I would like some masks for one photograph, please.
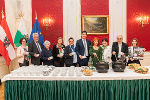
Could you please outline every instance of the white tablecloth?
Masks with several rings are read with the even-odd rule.
[[[115,72],[110,68],[108,72],[106,73],[101,73],[93,72],[93,75],[91,76],[85,76],[85,75],[81,73],[81,75],[77,75],[77,73],[80,73],[81,68],[79,67],[77,67],[73,70],[72,68],[60,67],[56,67],[53,71],[52,70],[48,76],[43,76],[42,72],[43,70],[43,68],[38,67],[34,67],[30,68],[30,66],[28,67],[18,68],[18,69],[3,77],[2,82],[9,80],[129,80],[146,79],[150,79],[150,71],[146,74],[142,74],[134,72],[134,70],[132,70],[127,67],[126,68],[124,72]],[[66,70],[66,74],[62,76],[61,73],[64,70]],[[71,71],[71,69],[74,74],[70,76],[69,73]],[[33,72],[39,72],[37,76],[37,74],[33,74]],[[58,73],[59,74],[55,75],[53,74],[56,73],[56,69]],[[149,68],[150,66],[145,66]],[[30,74],[27,74],[28,73]]]

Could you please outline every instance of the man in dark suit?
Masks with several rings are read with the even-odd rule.
[[[122,57],[126,58],[124,57],[128,56],[128,45],[127,44],[123,42],[123,36],[122,35],[118,35],[117,38],[117,42],[114,42],[112,46],[112,57],[111,57],[113,62],[114,61],[115,61],[122,58]],[[125,61],[125,60],[124,59],[124,61]]]
[[[66,66],[68,67],[72,66],[76,66],[77,64],[77,56],[75,50],[74,44],[74,40],[71,36],[69,39],[69,45],[65,47],[64,53],[65,61]]]
[[[76,49],[77,57],[78,58],[77,61],[80,67],[81,66],[88,66],[89,56],[90,56],[89,53],[89,46],[91,45],[91,41],[87,39],[86,40],[87,34],[86,30],[85,32],[84,30],[81,35],[81,37],[82,39],[77,40],[76,44],[76,48],[74,49]]]
[[[30,43],[29,44],[28,50],[30,55],[31,55],[31,63],[35,65],[41,65],[42,64],[41,57],[42,48],[42,44],[39,40],[39,36],[38,33],[33,33],[33,41]]]

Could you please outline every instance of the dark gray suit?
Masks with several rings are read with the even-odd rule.
[[[112,48],[112,52],[115,51],[116,52],[116,56],[112,55],[111,59],[113,60],[111,61],[117,61],[115,60],[118,59],[119,48],[118,43],[119,42],[113,42]],[[122,52],[126,55],[124,56],[128,56],[128,45],[126,43],[122,42],[121,52]],[[117,58],[116,58],[116,57],[117,57]]]
[[[69,44],[68,46],[66,46],[64,51],[65,63],[67,67],[73,66],[73,56],[68,55],[71,53],[72,53],[72,50]]]
[[[29,53],[31,56],[31,63],[35,65],[41,65],[42,63],[41,59],[41,55],[39,51],[35,42],[33,41],[30,43],[29,44],[28,49]],[[40,56],[38,57],[34,57],[35,52],[36,54],[40,54]],[[40,46],[42,51],[42,43],[38,41],[38,42]]]

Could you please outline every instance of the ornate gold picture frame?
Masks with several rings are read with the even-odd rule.
[[[109,16],[107,15],[86,15],[82,16],[82,29],[88,32],[86,33],[88,34],[92,34],[90,35],[99,34],[109,34]]]

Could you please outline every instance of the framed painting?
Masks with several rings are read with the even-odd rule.
[[[82,29],[88,32],[86,33],[88,34],[94,34],[92,35],[97,34],[109,34],[109,16],[107,15],[86,15],[82,16]]]

